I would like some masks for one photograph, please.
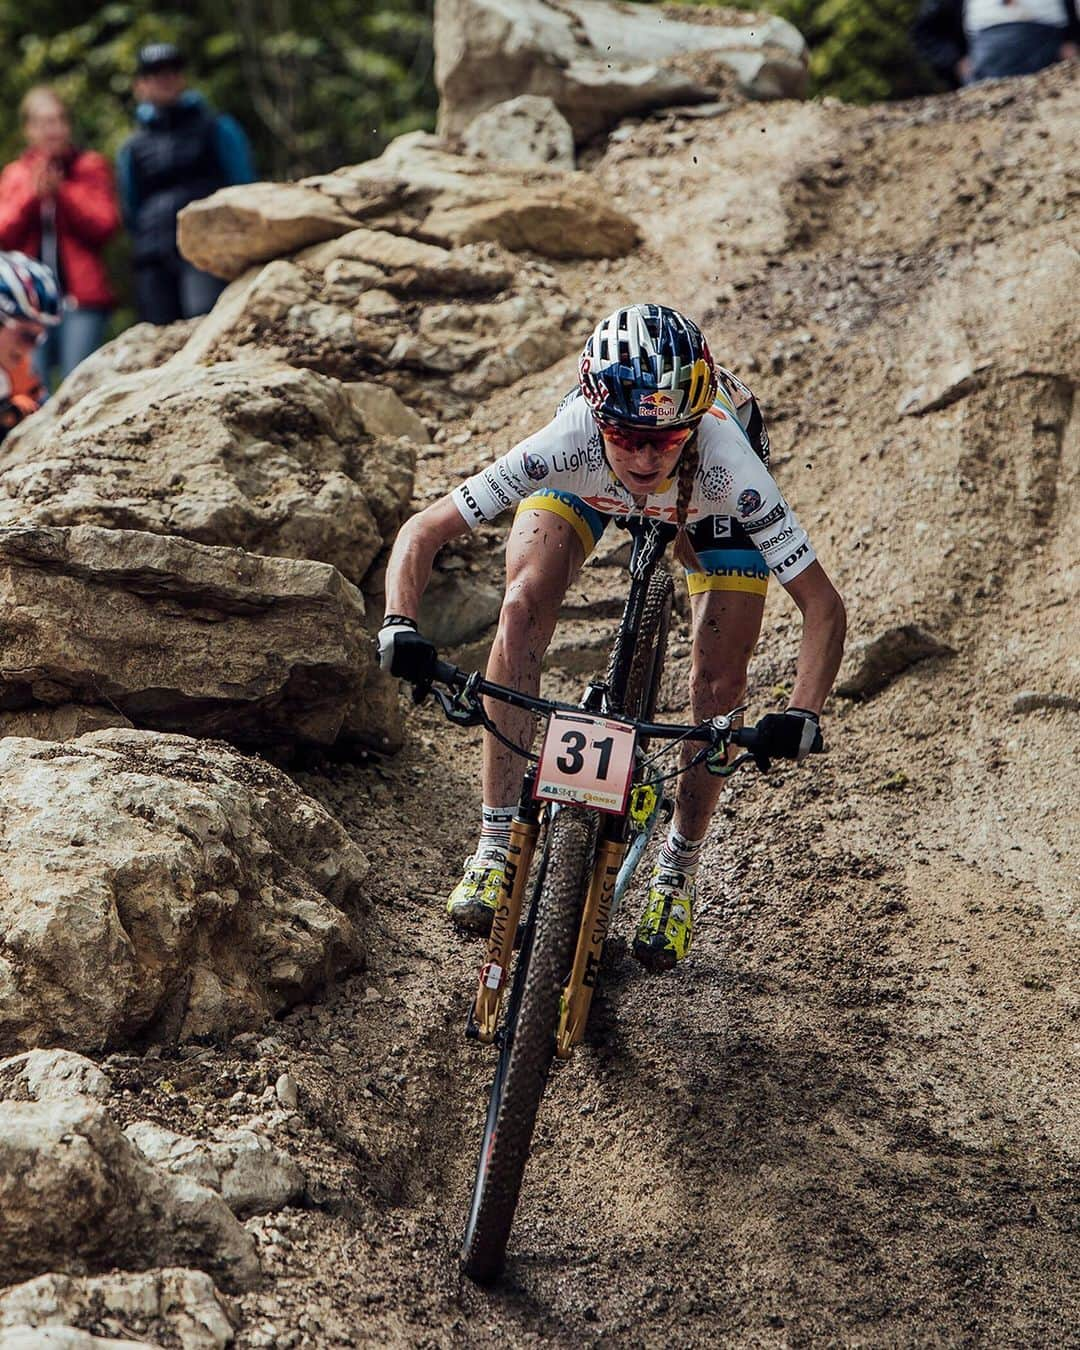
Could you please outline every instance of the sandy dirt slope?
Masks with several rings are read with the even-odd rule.
[[[585,309],[601,313],[626,297],[666,299],[701,317],[719,355],[759,390],[773,433],[775,470],[849,602],[854,642],[895,623],[922,622],[956,653],[915,667],[869,702],[831,701],[825,721],[830,753],[807,770],[740,776],[726,795],[707,849],[693,959],[669,978],[650,978],[618,954],[591,1044],[555,1075],[541,1117],[504,1287],[490,1294],[459,1284],[455,1262],[491,1065],[460,1033],[479,950],[448,930],[441,910],[478,814],[478,739],[417,710],[406,750],[390,764],[319,765],[299,776],[380,864],[368,915],[370,969],[276,1026],[270,1060],[246,1043],[212,1053],[187,1080],[148,1061],[127,1061],[129,1087],[176,1124],[199,1102],[204,1124],[228,1119],[286,1063],[299,1081],[303,1122],[292,1141],[312,1176],[312,1207],[259,1222],[268,1285],[243,1299],[239,1345],[1016,1346],[1076,1344],[1080,1223],[1080,974],[1077,961],[1080,656],[1075,595],[1080,531],[1075,129],[1080,117],[1078,76],[1065,70],[904,107],[743,106],[716,120],[657,115],[616,142],[594,169],[604,189],[639,215],[649,246],[628,262],[556,269]],[[420,504],[543,421],[574,375],[570,360],[494,397],[421,460]],[[755,714],[781,703],[799,639],[793,606],[774,592],[750,680]],[[572,597],[567,640],[588,641],[619,574],[588,568]],[[665,712],[682,713],[689,642],[679,619],[664,691]],[[499,532],[486,530],[463,550],[485,575],[500,575]],[[1060,707],[1013,711],[1024,691],[1057,696]],[[180,1105],[154,1092],[165,1071],[186,1095]],[[548,687],[568,694],[579,682],[553,667]]]

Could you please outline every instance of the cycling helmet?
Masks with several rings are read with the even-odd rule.
[[[622,307],[600,322],[584,348],[579,364],[580,388],[598,422],[630,427],[665,429],[696,426],[711,405],[717,391],[717,377],[708,345],[696,324],[673,309],[652,303]]]
[[[55,326],[61,322],[61,297],[52,271],[48,266],[21,253],[13,252],[0,252],[0,318],[11,320],[23,320],[47,326]]]

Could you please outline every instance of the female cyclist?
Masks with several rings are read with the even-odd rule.
[[[610,518],[645,514],[678,525],[676,554],[687,570],[693,637],[690,700],[696,721],[727,712],[743,700],[748,662],[759,634],[769,574],[773,572],[803,613],[803,631],[790,707],[757,723],[763,749],[769,755],[800,760],[820,744],[819,715],[841,661],[846,624],[844,605],[767,468],[768,438],[756,399],[727,371],[717,369],[696,323],[657,303],[621,307],[597,326],[579,359],[580,384],[549,424],[407,522],[398,535],[388,565],[385,618],[378,640],[380,663],[393,674],[416,682],[431,678],[436,648],[416,630],[416,616],[436,552],[448,539],[516,507],[506,552],[506,592],[487,670],[488,679],[536,694],[541,666],[565,594]],[[674,819],[659,854],[634,944],[635,955],[650,969],[670,969],[690,948],[697,861],[723,781],[701,765],[680,777]],[[482,822],[478,845],[448,903],[448,913],[462,926],[486,932],[497,906],[519,777],[512,752],[488,735],[484,742]],[[535,731],[530,714],[492,703],[487,710],[503,734],[527,747]]]

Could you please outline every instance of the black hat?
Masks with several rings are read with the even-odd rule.
[[[175,44],[168,42],[159,42],[142,46],[137,55],[136,75],[144,75],[166,70],[182,70],[186,63],[183,54]]]

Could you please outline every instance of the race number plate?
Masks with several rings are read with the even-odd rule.
[[[618,813],[625,809],[633,772],[636,729],[625,722],[573,712],[559,712],[551,715],[543,744],[534,792],[535,798],[566,802],[577,802],[603,811]]]

